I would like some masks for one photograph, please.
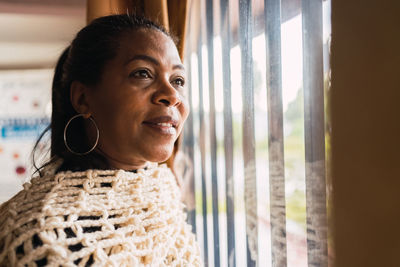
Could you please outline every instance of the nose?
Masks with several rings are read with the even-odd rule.
[[[180,104],[181,102],[181,98],[177,90],[167,81],[167,82],[162,83],[162,84],[154,94],[152,98],[152,102],[155,104],[164,105],[168,107],[172,106],[176,106]]]

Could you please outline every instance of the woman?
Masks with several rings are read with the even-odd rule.
[[[52,88],[51,159],[39,172],[41,177],[36,177],[20,192],[0,207],[0,266],[170,266],[201,266],[198,246],[187,222],[175,177],[166,164],[158,164],[170,158],[174,150],[174,144],[182,130],[183,124],[190,110],[184,96],[185,86],[185,71],[174,43],[169,34],[159,26],[143,18],[125,15],[114,15],[97,19],[80,31],[69,47],[62,54],[56,67]]]

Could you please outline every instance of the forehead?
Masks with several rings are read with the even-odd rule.
[[[117,53],[117,57],[124,58],[126,59],[139,54],[148,55],[156,58],[161,61],[165,61],[165,63],[171,63],[176,64],[181,62],[177,49],[174,43],[170,37],[160,31],[152,29],[141,29],[137,30],[133,30],[128,33],[124,34],[120,39],[119,48]]]

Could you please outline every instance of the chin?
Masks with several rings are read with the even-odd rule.
[[[169,159],[171,156],[172,155],[174,146],[172,145],[171,147],[159,149],[155,149],[152,151],[151,152],[148,158],[148,161],[155,162],[159,162],[157,163],[163,162]]]

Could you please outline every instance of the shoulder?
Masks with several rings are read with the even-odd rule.
[[[80,205],[85,205],[85,196],[98,193],[102,187],[108,187],[114,191],[123,191],[133,186],[147,189],[154,188],[160,189],[168,187],[171,193],[181,193],[177,191],[178,187],[174,175],[170,169],[166,164],[154,164],[145,170],[139,170],[136,174],[121,170],[95,170],[91,169],[79,172],[73,172],[69,171],[60,173],[48,172],[42,177],[33,177],[30,182],[23,185],[24,189],[19,192],[9,200],[0,206],[0,231],[3,232],[7,227],[7,221],[9,225],[16,226],[18,221],[25,221],[42,216],[49,215],[55,211],[67,213],[72,212]],[[68,206],[64,203],[70,203]]]
[[[192,238],[189,227],[185,224],[185,217],[180,200],[180,193],[173,172],[165,165],[153,165],[146,169],[139,170],[135,173],[121,170],[89,170],[81,172],[62,172],[32,179],[30,183],[25,185],[22,191],[1,206],[0,253],[0,266],[22,264],[42,259],[57,260],[59,256],[74,260],[89,252],[90,248],[100,244],[106,238],[108,242],[115,241],[115,233],[136,229],[132,232],[132,236],[139,234],[148,238],[156,231],[167,230],[171,227],[188,238]],[[97,243],[89,246],[88,240],[94,238]],[[133,242],[132,238],[128,238],[124,242]],[[87,249],[80,249],[87,245]]]
[[[41,250],[36,249],[40,244],[46,243],[51,249],[55,243],[54,241],[59,232],[54,230],[59,225],[63,223],[67,220],[69,215],[77,214],[77,211],[82,209],[86,202],[84,196],[81,192],[87,187],[91,187],[90,179],[97,175],[106,175],[109,173],[113,175],[112,171],[106,171],[96,172],[92,170],[82,172],[62,172],[55,174],[47,171],[43,177],[33,177],[30,182],[24,184],[24,189],[22,190],[9,200],[0,206],[0,266],[7,265],[13,266],[17,263],[28,261],[31,257],[38,258]]]
[[[15,220],[19,216],[22,211],[27,211],[31,210],[34,206],[40,206],[41,200],[50,192],[53,187],[55,183],[55,175],[47,175],[43,177],[36,177],[32,178],[30,182],[24,184],[23,189],[16,194],[9,200],[1,204],[0,209],[0,229],[3,230],[4,225],[5,221]]]
[[[30,183],[25,183],[22,190],[0,206],[0,266],[5,263],[14,262],[7,258],[11,249],[15,250],[18,246],[17,241],[24,238],[25,235],[29,235],[37,226],[39,223],[39,219],[44,202],[43,200],[48,196],[54,186],[54,175],[47,175],[45,176],[32,178]]]

